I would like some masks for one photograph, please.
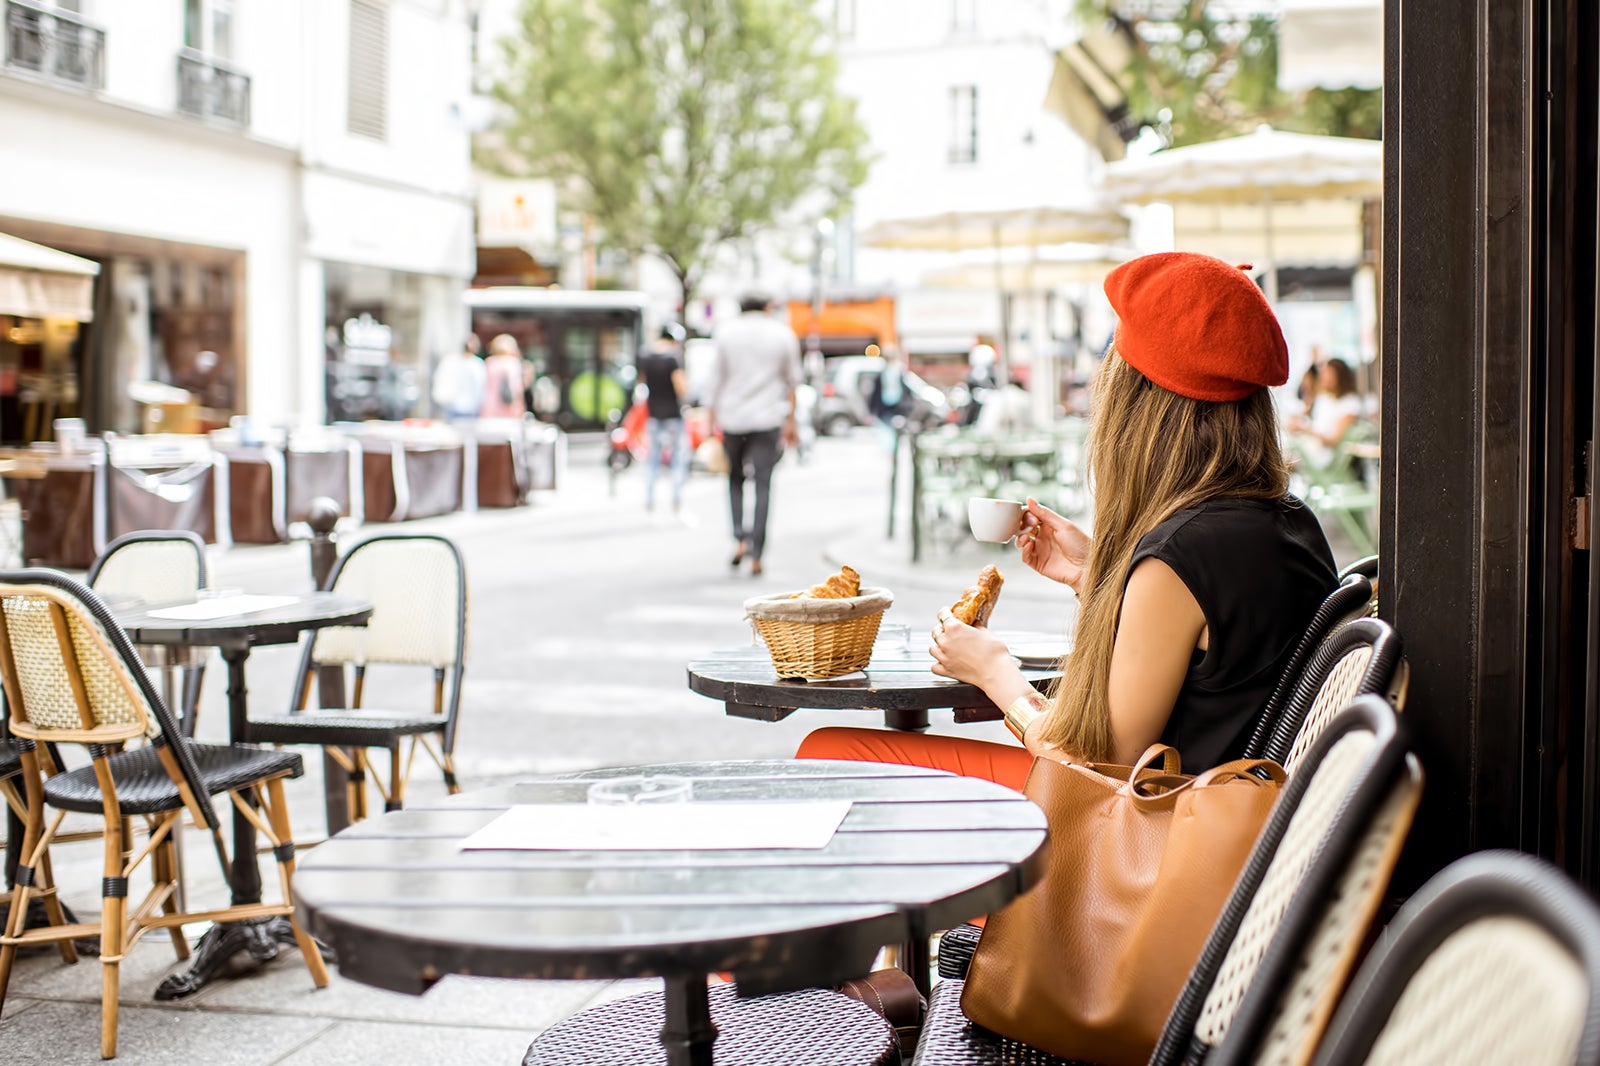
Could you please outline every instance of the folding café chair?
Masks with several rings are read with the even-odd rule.
[[[306,641],[295,683],[298,703],[289,714],[248,719],[244,742],[285,745],[308,744],[325,747],[351,775],[351,820],[365,818],[368,748],[389,750],[389,776],[375,778],[388,810],[401,810],[408,776],[419,745],[440,768],[449,793],[459,792],[453,761],[466,647],[467,589],[464,564],[458,548],[447,538],[435,534],[385,533],[360,541],[338,560],[330,576],[331,591],[365,599],[375,606],[368,626],[324,629]],[[362,707],[366,670],[375,663],[431,667],[434,682],[432,708],[426,711],[373,710]],[[353,697],[348,708],[307,709],[311,687],[320,667],[354,667]]]
[[[1421,770],[1408,752],[1396,715],[1381,697],[1362,697],[1332,722],[1285,787],[1172,1012],[1151,1061],[1156,1066],[1198,1061],[1230,1034],[1246,989],[1276,989],[1291,971],[1304,984],[1294,967],[1303,956],[1316,958],[1316,979],[1336,986],[1353,961],[1353,947],[1344,955],[1325,947],[1357,945],[1377,908],[1420,796]],[[934,990],[913,1066],[1072,1066],[1066,1061],[972,1025],[959,1010],[963,979],[949,977]],[[1092,964],[1092,960],[1062,960],[1063,966]],[[1311,1039],[1315,1025],[1305,1025],[1300,1039]]]
[[[1373,1066],[1439,1066],[1463,1062],[1565,1064],[1600,1064],[1600,911],[1584,892],[1544,861],[1516,852],[1488,851],[1463,858],[1432,878],[1398,913],[1354,980],[1317,1051],[1314,1066],[1364,1062]]]
[[[89,587],[105,597],[125,596],[152,607],[193,602],[208,584],[204,541],[192,531],[140,530],[115,538],[92,563],[85,580]],[[207,649],[140,646],[138,650],[144,663],[163,671],[163,695],[168,707],[178,711],[185,734],[192,737]]]
[[[116,1054],[120,962],[138,939],[152,929],[167,929],[180,960],[188,955],[182,924],[287,916],[316,985],[329,981],[320,953],[295,919],[291,891],[294,851],[282,781],[303,771],[299,755],[237,746],[199,745],[183,736],[172,713],[155,692],[126,635],[95,592],[65,575],[45,569],[0,573],[0,664],[14,738],[19,742],[26,807],[22,858],[0,948],[0,1004],[19,945],[100,935],[103,972],[101,1054],[108,1059]],[[179,906],[176,840],[185,812],[210,832],[226,882],[232,886],[231,864],[211,797],[224,794],[271,844],[278,864],[282,901],[246,903],[191,913]],[[105,853],[100,922],[23,929],[30,896],[54,894],[47,851],[68,811],[103,815]],[[92,764],[44,778],[39,749],[50,744],[84,745]],[[129,908],[129,878],[148,858],[154,884],[141,901]],[[143,818],[148,832],[141,845],[134,838],[134,818]],[[150,743],[128,751],[120,746],[142,736]],[[58,811],[46,825],[45,805]]]

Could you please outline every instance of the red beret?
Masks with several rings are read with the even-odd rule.
[[[1194,399],[1218,402],[1241,400],[1263,386],[1283,385],[1288,375],[1287,348],[1279,322],[1265,296],[1246,272],[1214,257],[1184,252],[1169,252],[1143,256],[1124,263],[1105,277],[1104,289],[1119,320],[1114,346],[1119,355],[1153,382],[1169,391]]]

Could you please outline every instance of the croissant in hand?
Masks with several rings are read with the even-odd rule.
[[[951,608],[952,614],[963,623],[976,627],[986,627],[1004,582],[1004,578],[996,566],[987,565],[979,573],[976,584],[967,588],[960,599]]]

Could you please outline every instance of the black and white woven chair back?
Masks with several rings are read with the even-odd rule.
[[[1314,1066],[1338,1066],[1356,1061],[1385,1066],[1431,1066],[1445,1063],[1600,1064],[1600,909],[1563,874],[1541,860],[1516,852],[1481,852],[1458,861],[1430,880],[1402,909],[1351,985],[1318,1051]]]
[[[1283,673],[1262,711],[1246,748],[1245,758],[1263,758],[1276,725],[1282,717],[1284,708],[1296,690],[1314,654],[1332,632],[1341,625],[1365,614],[1371,597],[1371,590],[1367,578],[1358,573],[1346,576],[1341,574],[1341,582],[1317,609],[1299,640]]]
[[[1292,774],[1333,718],[1359,695],[1374,694],[1388,698],[1393,706],[1399,707],[1404,693],[1398,689],[1403,680],[1401,642],[1398,634],[1382,620],[1362,617],[1336,628],[1318,647],[1272,730],[1262,756],[1280,763]]]
[[[1401,820],[1408,826],[1416,797],[1412,789],[1408,804],[1394,806],[1393,795],[1415,773],[1396,714],[1382,698],[1365,696],[1335,718],[1304,758],[1300,772],[1290,778],[1172,1011],[1151,1062],[1156,1066],[1203,1061],[1223,1042],[1253,987],[1263,983],[1282,989],[1293,961],[1312,937],[1330,895],[1358,865],[1364,846],[1379,826]]]
[[[119,727],[124,741],[144,733],[152,744],[168,746],[192,796],[207,796],[199,769],[173,715],[155,691],[125,631],[92,589],[60,572],[46,569],[27,569],[0,573],[0,603],[6,635],[2,650],[7,687],[14,688],[20,700],[12,701],[11,715],[24,717],[34,729],[73,732],[84,729],[75,691],[79,684],[96,728]],[[74,663],[65,663],[56,619],[64,628]],[[219,824],[209,804],[199,804],[211,829]]]
[[[134,597],[151,607],[194,602],[199,590],[208,584],[203,540],[191,531],[167,531],[145,530],[126,534],[116,539],[95,559],[86,576],[86,584],[100,594]]]

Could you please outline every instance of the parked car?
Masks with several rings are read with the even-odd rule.
[[[828,359],[825,365],[825,374],[814,412],[814,422],[819,433],[830,436],[845,433],[854,426],[871,424],[874,420],[869,408],[869,399],[886,362],[883,358],[870,356],[848,356]],[[904,375],[905,387],[912,401],[907,420],[918,428],[926,428],[946,422],[951,409],[945,393],[908,370]]]

